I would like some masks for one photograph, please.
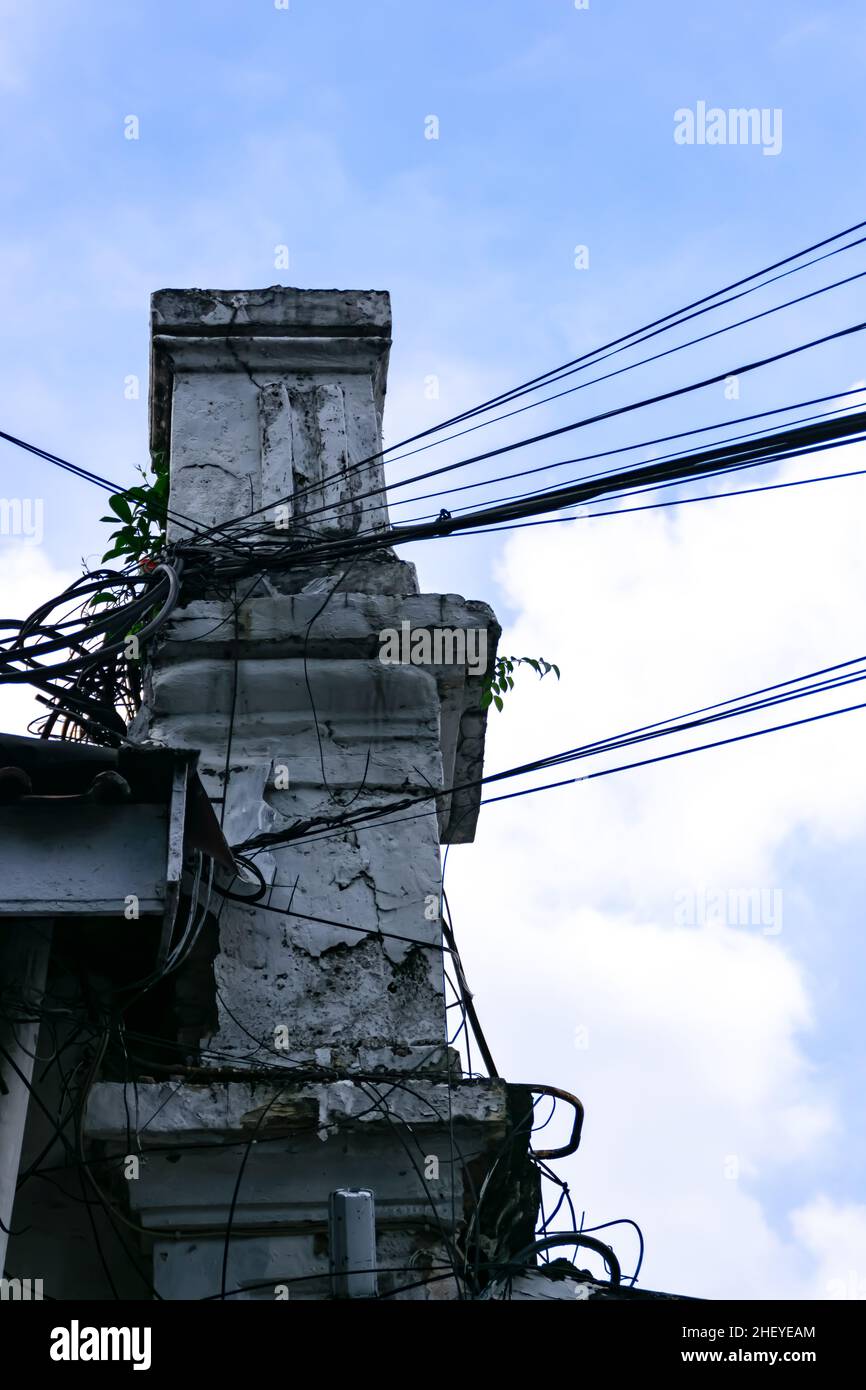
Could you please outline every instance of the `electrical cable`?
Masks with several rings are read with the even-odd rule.
[[[837,288],[845,286],[866,276],[866,271],[860,271],[850,276],[729,324],[604,374],[528,404],[439,439],[403,454],[399,454],[389,460],[392,464],[491,425],[496,424],[594,385],[604,383],[630,371],[655,362],[682,351],[709,341],[721,335],[749,325],[787,308],[795,306]],[[626,348],[620,348],[587,365],[593,366],[636,345],[632,343]],[[551,378],[549,385],[570,375],[576,368]],[[854,245],[861,244],[866,238],[862,238]],[[668,329],[660,329],[655,332],[662,332]],[[636,341],[641,342],[648,340],[644,338]],[[720,307],[714,304],[713,309]],[[646,336],[654,337],[655,333]],[[686,322],[682,318],[679,323]],[[846,247],[838,250],[850,249]]]
[[[861,222],[833,236],[826,238],[799,252],[784,258],[761,270],[738,280],[711,294],[691,302],[682,309],[664,315],[641,328],[623,336],[524,383],[519,387],[503,393],[472,409],[357,461],[348,468],[326,476],[293,495],[298,498],[316,490],[330,480],[344,480],[348,473],[357,471],[421,438],[428,436],[494,406],[505,402],[539,384],[544,383],[555,374],[591,361],[604,351],[699,307],[772,271],[789,264],[866,226],[866,222]],[[260,507],[249,512],[243,521],[267,511],[269,507]],[[392,486],[405,486],[404,481]],[[286,497],[283,501],[287,503],[293,499]]]

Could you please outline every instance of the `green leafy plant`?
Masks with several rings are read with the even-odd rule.
[[[120,520],[121,526],[112,533],[111,539],[114,543],[102,557],[102,561],[120,558],[146,566],[153,563],[153,556],[164,548],[166,539],[166,519],[169,489],[168,461],[162,452],[153,456],[150,472],[143,468],[138,469],[144,482],[109,497],[109,505],[112,514],[102,517],[102,521],[115,524]]]
[[[514,673],[517,667],[524,665],[531,667],[541,679],[552,671],[560,679],[560,668],[542,658],[534,658],[507,656],[501,656],[496,659],[492,670],[485,678],[482,684],[481,707],[486,709],[492,702],[500,713],[503,709],[504,698],[514,686]]]

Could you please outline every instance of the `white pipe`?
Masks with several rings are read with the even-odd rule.
[[[16,1021],[14,1005],[20,1001],[24,1015],[38,1011],[44,994],[53,922],[45,918],[19,919],[0,924],[0,986],[3,992],[3,1011],[0,1017],[0,1116],[0,1220],[5,1230],[0,1227],[0,1275],[4,1270],[9,1230],[12,1226],[12,1216],[40,1025],[38,1017],[33,1021]]]

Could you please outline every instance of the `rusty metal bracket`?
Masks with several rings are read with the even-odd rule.
[[[574,1122],[571,1135],[567,1144],[560,1148],[545,1150],[531,1150],[532,1157],[545,1160],[562,1158],[575,1152],[579,1146],[584,1118],[584,1107],[579,1098],[565,1090],[550,1085],[526,1083],[527,1089],[533,1093],[548,1095],[566,1102],[574,1108]]]

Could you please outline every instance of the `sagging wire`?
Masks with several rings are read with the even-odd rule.
[[[0,674],[7,680],[33,683],[47,693],[50,709],[47,724],[49,733],[60,719],[63,728],[96,740],[124,738],[123,721],[112,717],[119,702],[129,715],[135,707],[135,690],[122,687],[118,671],[119,653],[125,647],[130,628],[134,625],[138,639],[143,642],[155,635],[164,625],[179,600],[182,566],[188,564],[191,578],[202,584],[208,580],[233,584],[245,566],[261,569],[305,563],[323,558],[329,564],[340,552],[344,555],[370,553],[369,540],[362,535],[356,538],[357,544],[353,552],[344,541],[336,546],[317,542],[308,527],[303,535],[297,530],[295,539],[307,542],[299,548],[295,542],[286,549],[265,553],[240,539],[226,538],[227,528],[218,528],[223,534],[221,555],[214,558],[196,554],[196,536],[185,553],[175,552],[156,565],[152,573],[135,577],[129,575],[109,578],[101,576],[89,592],[94,593],[96,588],[108,585],[131,588],[134,597],[111,610],[101,622],[81,610],[78,625],[66,619],[52,626],[47,621],[56,604],[49,605],[47,611],[37,610],[39,618],[19,625],[17,635],[0,655]],[[581,1230],[548,1234],[518,1253],[514,1262],[543,1253],[557,1244],[571,1243],[593,1249],[607,1260],[612,1286],[619,1282],[618,1264],[609,1248],[591,1240],[587,1230],[604,1228],[584,1228],[581,1221]],[[212,861],[208,897],[199,916],[196,916],[202,867],[200,855],[187,925],[158,978],[162,978],[181,965],[188,956],[207,916],[213,877]],[[550,508],[551,503],[570,505],[562,499],[569,489],[553,489],[541,494],[530,494],[523,498],[505,499],[511,503],[529,504],[538,511]],[[470,1013],[471,999],[451,932],[449,944],[455,965],[456,984],[463,1010],[465,1028]],[[494,512],[489,508],[472,516],[473,525],[492,527],[505,516],[534,514],[515,511],[513,507],[510,512]],[[725,447],[725,469],[716,471],[731,471],[735,467],[753,466],[754,451],[737,455]],[[107,1031],[93,1059],[84,1089],[84,1102],[95,1077],[108,1043]],[[790,449],[790,431],[785,440],[786,453],[777,440],[772,444],[764,443],[768,458],[800,456]],[[221,1296],[226,1297],[225,1264],[227,1260],[235,1202],[243,1173],[242,1163],[227,1230]],[[502,452],[544,439],[589,422],[583,421],[507,447]],[[864,325],[857,325],[852,328],[791,350],[793,352],[860,330]],[[42,665],[43,658],[63,651],[74,652],[72,657],[49,666]],[[449,535],[456,529],[449,518],[429,535]],[[77,1114],[79,1146],[81,1150],[81,1172],[88,1172],[83,1152],[83,1141],[80,1118]],[[539,1163],[562,1152],[558,1151],[534,1151],[533,1158]],[[552,1216],[544,1218],[545,1225],[554,1219],[568,1193],[564,1189]],[[392,544],[395,538],[407,539],[406,530],[399,532],[392,528],[387,543]],[[84,595],[84,610],[93,604],[78,582],[77,597]],[[617,481],[617,491],[634,485],[633,477],[629,484],[621,476]],[[624,407],[623,411],[636,408],[638,404],[650,404],[669,397],[656,397],[651,400]],[[737,370],[747,370],[780,359],[776,357]],[[695,470],[698,461],[691,455],[692,471],[683,477],[697,476]],[[849,417],[846,427],[853,436],[855,417]],[[58,1062],[60,1051],[55,1040],[53,1060]],[[496,1074],[489,1055],[486,1059],[491,1076]],[[537,765],[555,765],[558,760],[543,760]],[[416,531],[408,539],[427,539]],[[825,434],[817,447],[828,447]],[[681,390],[695,389],[713,378]],[[483,1188],[476,1205],[476,1214],[484,1194]],[[235,634],[235,660],[237,664],[237,628]],[[323,922],[328,919],[310,917],[306,920]],[[798,698],[802,692],[795,692],[785,698]],[[480,457],[487,458],[501,451],[492,451]],[[345,923],[327,923],[345,929]],[[94,580],[96,575],[85,576],[85,580]],[[455,467],[479,460],[463,461]],[[97,1186],[99,1201],[105,1202]],[[110,1272],[106,1265],[106,1274],[111,1284]],[[69,590],[60,600],[69,599]],[[122,1038],[124,1055],[129,1058]],[[718,453],[713,463],[721,462]],[[667,481],[656,485],[667,486],[671,483]],[[138,587],[143,585],[144,592],[138,593]],[[94,1235],[98,1245],[98,1236],[94,1227]],[[86,1202],[89,1212],[93,1203]],[[378,539],[374,548],[381,548]],[[303,919],[305,914],[293,914]],[[381,1103],[375,1091],[376,1103]],[[443,912],[443,931],[446,917]]]
[[[746,293],[752,292],[822,260],[859,245],[861,238],[801,266],[794,266],[794,262],[862,228],[866,223],[861,222],[729,284],[719,290],[691,302],[682,308],[663,315],[645,325],[523,383],[455,416],[362,459],[332,475],[326,475],[283,501],[288,502],[315,491],[329,481],[344,480],[348,472],[357,472],[423,438],[440,433],[444,429],[492,409],[548,384],[573,371],[586,369],[605,359],[599,354],[614,355],[610,349],[624,350],[703,314],[714,311],[730,301],[721,297],[746,285],[752,286]],[[267,511],[268,507],[258,507],[233,524],[241,526]],[[792,266],[791,270],[759,285],[754,282],[785,266]],[[409,480],[405,479],[394,485],[404,486]],[[730,297],[736,299],[744,296],[736,294]]]
[[[803,455],[866,438],[866,411],[854,411],[734,444],[722,444],[663,461],[655,461],[474,509],[433,521],[421,521],[375,532],[362,532],[334,541],[321,540],[300,549],[297,543],[265,541],[246,551],[192,542],[178,543],[145,574],[101,570],[85,576],[25,620],[0,623],[13,634],[0,642],[0,683],[29,683],[41,690],[51,709],[42,732],[50,735],[59,719],[79,737],[116,746],[125,740],[128,719],[136,712],[140,695],[138,660],[128,658],[131,639],[136,653],[163,628],[184,595],[219,584],[232,586],[253,571],[252,593],[264,572],[320,563],[344,565],[343,577],[358,558],[401,543],[498,529],[618,494],[629,496],[646,487],[667,486]],[[118,589],[129,596],[102,615],[92,612],[93,600]],[[78,604],[75,618],[50,622],[54,609],[73,600]],[[73,653],[64,660],[45,662],[61,652]],[[340,584],[339,578],[325,599],[322,609]],[[774,484],[769,487],[802,485],[805,479],[789,484]],[[238,659],[237,634],[232,651]]]

